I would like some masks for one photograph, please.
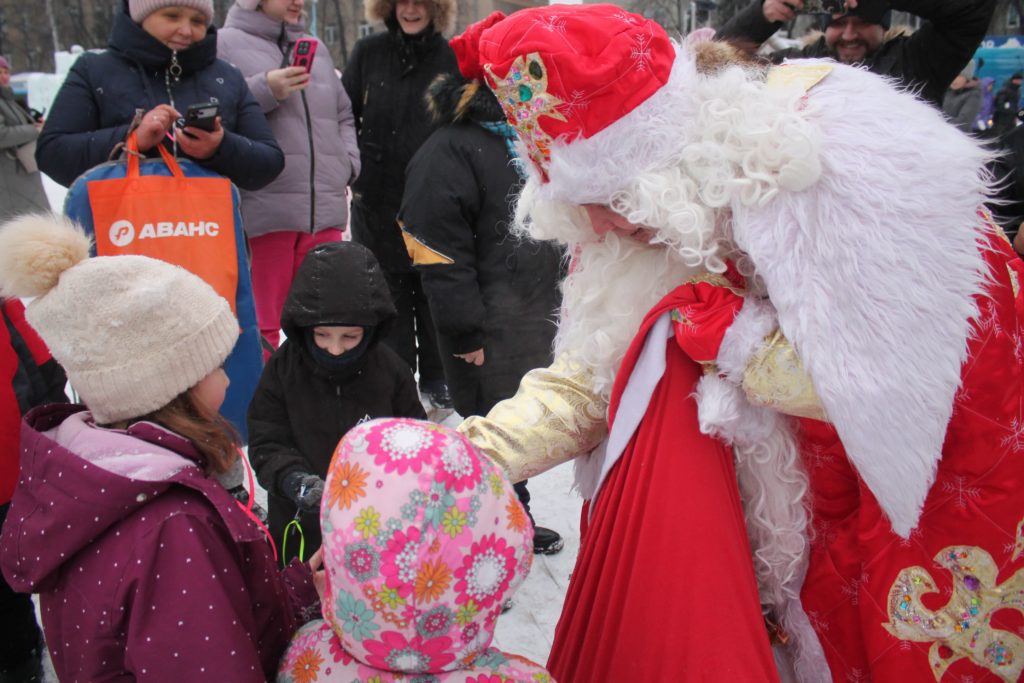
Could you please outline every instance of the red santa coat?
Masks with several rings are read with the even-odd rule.
[[[1024,373],[1024,301],[1019,290],[1022,263],[1006,242],[993,235],[982,250],[991,278],[987,289],[976,297],[978,312],[968,344],[968,351],[936,474],[916,526],[907,538],[898,537],[876,498],[849,461],[835,429],[823,422],[801,419],[798,432],[803,460],[810,480],[813,529],[810,565],[802,593],[802,603],[822,643],[835,681],[910,680],[980,681],[1019,680],[1024,662],[1024,601],[1020,527],[1024,515],[1024,415],[1021,408]]]

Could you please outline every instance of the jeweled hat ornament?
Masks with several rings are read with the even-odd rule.
[[[611,126],[625,119],[668,83],[678,52],[663,29],[654,22],[610,4],[556,5],[520,10],[507,17],[496,12],[451,41],[464,77],[483,78],[496,94],[510,124],[516,128],[525,151],[545,184],[556,180],[559,151],[578,140],[594,138]]]

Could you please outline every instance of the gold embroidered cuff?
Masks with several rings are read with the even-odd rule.
[[[801,360],[789,341],[777,329],[765,339],[765,344],[756,351],[747,364],[743,378],[742,386],[751,403],[771,408],[785,414],[827,421],[827,416]]]
[[[560,356],[550,367],[531,371],[524,377],[516,394],[512,397],[495,405],[486,417],[469,417],[457,429],[504,469],[512,481],[518,482],[546,471],[581,454],[591,452],[607,434],[607,401],[593,393],[591,374]]]

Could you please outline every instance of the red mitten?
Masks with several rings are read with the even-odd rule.
[[[673,292],[679,303],[672,311],[673,330],[676,341],[688,356],[697,362],[714,362],[717,358],[723,338],[743,304],[744,298],[729,287],[702,282],[684,284]]]

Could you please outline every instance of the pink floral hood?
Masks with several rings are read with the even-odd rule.
[[[328,473],[321,509],[327,588],[323,600],[324,621],[310,623],[297,633],[282,663],[278,681],[309,683],[316,681],[394,680],[408,674],[426,681],[488,681],[493,680],[551,681],[546,672],[534,663],[489,647],[502,603],[523,581],[532,564],[532,527],[506,476],[456,431],[432,423],[406,419],[382,419],[354,427],[338,445]]]

